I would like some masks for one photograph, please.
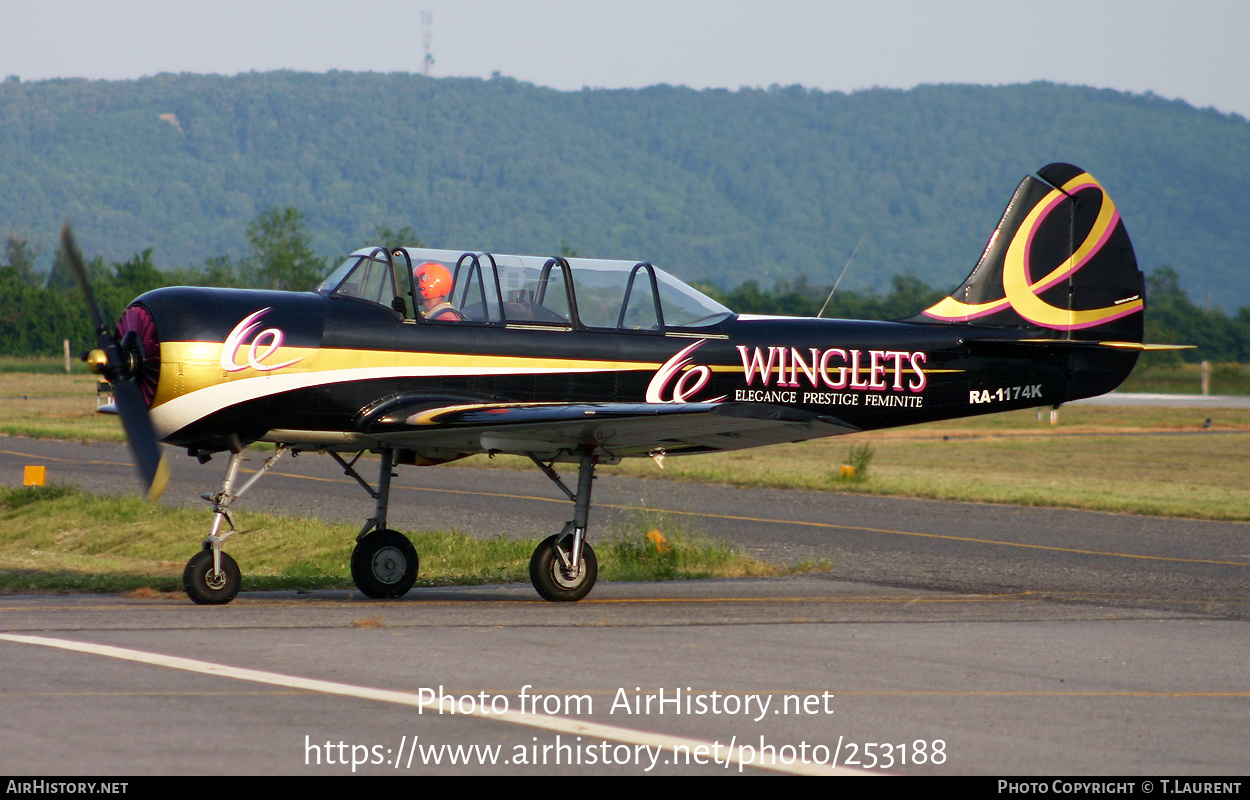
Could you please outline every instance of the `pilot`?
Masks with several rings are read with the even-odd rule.
[[[420,296],[421,313],[426,319],[446,321],[459,321],[465,318],[447,301],[453,286],[453,280],[451,274],[445,266],[434,262],[427,262],[416,266],[413,273]]]

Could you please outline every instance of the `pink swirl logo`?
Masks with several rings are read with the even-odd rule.
[[[680,350],[664,363],[653,377],[647,388],[645,398],[647,403],[681,403],[692,402],[690,398],[704,388],[712,377],[712,369],[704,364],[685,369],[694,361],[689,355],[707,342],[704,338]],[[672,398],[665,401],[664,396],[675,376],[685,370],[672,389]],[[726,398],[722,396],[706,402],[718,402]]]
[[[282,346],[284,339],[283,331],[276,327],[268,328],[257,333],[250,343],[246,345],[245,340],[263,324],[258,320],[272,308],[266,307],[247,316],[234,327],[224,342],[220,358],[220,365],[224,371],[233,373],[250,368],[260,372],[269,372],[293,365],[303,359],[297,358],[278,364],[267,365],[263,362]],[[242,348],[246,352],[246,363],[238,364],[238,353]]]

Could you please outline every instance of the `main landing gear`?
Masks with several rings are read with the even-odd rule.
[[[594,586],[597,576],[597,561],[594,551],[585,541],[596,461],[592,453],[581,454],[576,494],[569,490],[549,464],[531,455],[532,460],[547,477],[555,483],[574,504],[574,519],[567,522],[561,532],[544,540],[536,549],[530,561],[530,579],[538,594],[549,601],[576,601],[585,597]],[[385,527],[394,454],[392,450],[383,448],[377,490],[373,490],[353,469],[359,454],[350,463],[334,452],[329,453],[375,500],[375,515],[366,522],[359,535],[351,559],[351,574],[358,589],[367,596],[378,599],[401,597],[414,585],[418,567],[418,556],[410,541],[401,534]]]
[[[376,599],[398,598],[407,593],[415,583],[419,564],[417,552],[409,540],[401,534],[386,527],[386,518],[389,501],[390,480],[393,476],[394,456],[393,449],[381,449],[378,485],[375,492],[355,471],[354,465],[360,457],[360,453],[349,463],[336,453],[329,453],[375,500],[375,515],[367,521],[359,534],[351,558],[351,572],[355,585],[366,596]]]
[[[585,597],[595,585],[598,568],[594,550],[585,542],[596,460],[592,453],[584,452],[580,457],[577,492],[570,491],[550,465],[531,455],[531,460],[574,504],[574,519],[567,522],[561,532],[544,540],[536,549],[530,561],[530,579],[538,594],[549,601],[576,601]],[[366,522],[359,535],[351,559],[351,571],[354,583],[362,593],[374,599],[395,598],[404,595],[414,584],[418,568],[418,556],[410,541],[401,534],[385,527],[394,454],[392,450],[383,448],[376,492],[354,470],[359,454],[350,463],[334,452],[329,453],[375,500],[375,515]]]
[[[545,464],[533,455],[529,457],[548,478],[554,482],[574,504],[574,519],[567,522],[561,532],[544,540],[536,549],[530,561],[530,576],[532,584],[541,597],[549,601],[566,602],[579,601],[590,593],[597,579],[597,559],[591,546],[585,542],[596,459],[591,453],[583,452],[580,459],[577,490],[574,494],[564,484],[549,463]]]

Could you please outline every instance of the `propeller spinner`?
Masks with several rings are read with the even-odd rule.
[[[82,258],[67,221],[62,230],[62,247],[83,293],[97,332],[97,345],[85,358],[91,371],[111,381],[115,402],[146,491],[148,501],[158,500],[169,481],[169,467],[153,427],[143,389],[144,382],[152,379],[140,353],[136,358],[133,345],[126,346],[116,337],[115,328],[105,322],[92,292]]]

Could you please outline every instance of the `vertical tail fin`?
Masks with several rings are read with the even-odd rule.
[[[1057,332],[1055,338],[1141,343],[1143,334],[1144,281],[1120,216],[1109,196],[1091,175],[1071,165],[1056,162],[1021,181],[974,270],[954,293],[910,320],[920,322],[972,323],[988,326]]]

